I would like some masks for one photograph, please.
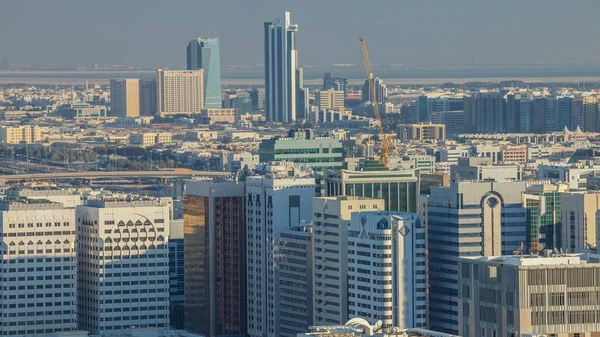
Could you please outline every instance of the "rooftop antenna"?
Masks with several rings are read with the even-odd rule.
[[[208,39],[212,38],[211,37],[211,26],[209,23],[208,30]]]

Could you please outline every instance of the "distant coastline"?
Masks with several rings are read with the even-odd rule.
[[[387,84],[413,84],[417,85],[440,84],[447,82],[452,82],[457,84],[469,82],[495,82],[511,80],[533,83],[584,83],[600,82],[600,64],[544,64],[540,65],[466,66],[440,66],[422,67],[380,66],[373,69],[376,76],[384,79]],[[57,85],[83,85],[86,80],[91,84],[108,84],[109,78],[150,78],[155,76],[155,71],[149,70],[93,70],[71,71],[0,71],[0,85],[11,83]],[[305,85],[321,85],[324,72],[330,72],[335,76],[346,77],[353,86],[363,83],[365,76],[364,70],[361,66],[345,67],[335,67],[309,67],[304,70]],[[259,86],[263,84],[263,73],[261,68],[223,67],[222,72],[223,84],[227,86]]]

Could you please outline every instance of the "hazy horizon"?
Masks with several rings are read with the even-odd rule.
[[[365,36],[372,62],[379,65],[396,64],[419,66],[426,65],[596,63],[600,46],[594,42],[596,33],[595,20],[600,8],[600,2],[585,0],[570,3],[548,0],[486,2],[467,0],[458,3],[444,0],[406,1],[385,0],[364,2],[352,1],[318,1],[246,0],[149,2],[140,0],[89,2],[70,0],[51,2],[39,0],[25,1],[4,0],[0,2],[0,57],[6,57],[10,64],[70,65],[119,64],[154,68],[183,66],[185,62],[185,46],[190,39],[199,36],[219,36],[221,44],[221,65],[259,65],[263,63],[263,22],[282,17],[285,10],[291,11],[292,22],[299,25],[297,37],[300,64],[318,66],[362,62],[358,36]]]

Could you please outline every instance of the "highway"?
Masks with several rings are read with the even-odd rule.
[[[98,171],[76,172],[64,172],[42,173],[0,175],[0,185],[10,181],[33,180],[48,180],[64,178],[97,179],[95,178],[127,178],[150,177],[164,178],[183,177],[224,177],[232,174],[228,172],[212,171],[192,171],[163,170],[159,171]]]

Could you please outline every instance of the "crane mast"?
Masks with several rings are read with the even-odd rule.
[[[379,161],[387,168],[389,165],[388,159],[390,147],[390,140],[384,131],[379,109],[379,105],[377,100],[373,74],[371,70],[371,64],[369,58],[365,40],[364,37],[360,37],[361,47],[366,70],[367,74],[367,79],[369,86],[369,90],[373,107],[374,112],[378,123],[378,129],[382,146],[381,153]]]

